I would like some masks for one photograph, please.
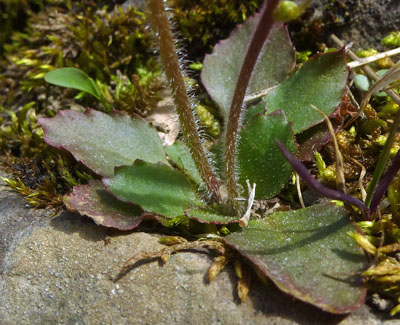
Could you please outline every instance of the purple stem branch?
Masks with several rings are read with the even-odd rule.
[[[288,151],[286,147],[277,139],[274,139],[277,145],[283,155],[292,167],[307,184],[310,188],[328,198],[342,201],[349,204],[357,207],[362,210],[363,214],[368,218],[370,214],[368,207],[361,201],[351,196],[339,191],[330,188],[324,185],[319,182],[311,175],[306,167]]]
[[[400,150],[399,150],[396,155],[386,173],[382,178],[377,187],[372,197],[370,207],[371,214],[373,214],[376,210],[383,197],[392,181],[399,171],[400,169]]]

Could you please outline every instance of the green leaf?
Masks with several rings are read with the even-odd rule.
[[[229,115],[230,108],[233,95],[241,68],[251,36],[258,23],[260,16],[257,15],[248,19],[245,23],[234,30],[228,39],[220,42],[214,47],[213,53],[205,58],[201,75],[201,79],[209,94],[222,110],[222,115],[226,122]],[[277,23],[273,30],[263,50],[256,66],[247,91],[247,95],[251,95],[275,86],[284,80],[293,68],[295,63],[295,52],[288,36],[286,28],[281,24]]]
[[[243,128],[240,133],[240,141],[238,147],[239,180],[243,187],[247,190],[246,180],[248,179],[251,184],[256,183],[255,199],[264,199],[269,198],[278,193],[289,178],[292,170],[289,164],[281,154],[274,140],[278,139],[282,142],[294,153],[296,149],[293,132],[291,125],[286,119],[283,111],[278,111],[267,115],[260,113],[252,117]]]
[[[311,104],[315,105],[319,109],[329,116],[340,103],[344,93],[348,73],[345,58],[345,49],[337,51],[316,55],[308,60],[303,66],[281,84],[269,92],[265,99],[268,113],[278,110],[284,110],[288,120],[293,122],[293,126],[295,134],[303,131],[321,122],[323,118],[320,113],[311,108]]]
[[[299,210],[275,213],[259,220],[251,220],[247,228],[226,237],[227,244],[232,246],[253,263],[257,270],[267,276],[283,291],[299,299],[312,304],[328,312],[342,314],[352,312],[363,304],[366,290],[361,286],[360,272],[364,270],[368,265],[366,258],[357,245],[352,241],[347,232],[355,230],[345,210],[330,204],[322,204]]]
[[[52,84],[63,87],[71,88],[86,92],[92,95],[101,101],[102,100],[102,96],[100,92],[93,79],[87,75],[84,71],[76,68],[61,68],[48,72],[45,76],[45,81]]]
[[[114,177],[105,179],[103,181],[107,188],[122,201],[134,203],[142,207],[145,211],[154,213],[169,217],[184,215],[185,211],[192,207],[202,207],[204,205],[198,198],[194,189],[184,176],[180,172],[160,163],[156,164],[148,163],[137,159],[134,164],[130,166],[124,166],[116,168]]]
[[[239,222],[239,218],[233,218],[235,217],[225,215],[218,211],[208,208],[194,208],[187,211],[186,214],[189,218],[196,220],[196,221],[201,223],[216,224],[224,224],[237,223]]]
[[[242,123],[243,127],[245,127],[248,122],[256,115],[262,113],[266,113],[266,108],[264,103],[260,103],[260,104],[249,106],[245,112]]]
[[[368,78],[364,75],[360,74],[356,74],[356,75],[354,78],[354,82],[357,88],[364,91],[368,91],[368,90],[370,87],[371,83]]]
[[[71,110],[60,111],[54,118],[42,118],[38,120],[44,130],[46,143],[59,148],[63,148],[71,152],[78,161],[82,161],[88,167],[101,176],[110,177],[114,174],[114,170],[115,166],[130,165],[137,159],[144,160],[150,162],[166,162],[166,160],[161,141],[155,129],[151,127],[142,118],[135,116],[132,118],[125,114],[116,112],[109,115],[89,108],[85,113],[76,112]]]
[[[120,230],[131,230],[137,227],[143,220],[143,210],[133,204],[120,201],[111,194],[107,192],[102,182],[97,180],[91,180],[88,185],[83,185],[75,186],[72,193],[68,194],[64,199],[64,202],[69,210],[76,211],[93,219],[96,224],[108,227],[116,228]]]
[[[199,185],[203,183],[203,181],[197,169],[190,153],[186,145],[182,142],[177,141],[172,145],[164,148],[165,152],[176,166],[190,179],[195,183]]]

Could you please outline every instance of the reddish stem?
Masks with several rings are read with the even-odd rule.
[[[253,71],[257,62],[258,57],[269,35],[275,21],[273,14],[280,0],[266,0],[266,3],[261,14],[260,20],[252,37],[242,66],[240,72],[231,104],[230,113],[227,127],[225,147],[225,172],[229,199],[233,204],[233,199],[238,197],[238,192],[235,171],[235,156],[237,141],[237,135],[239,128],[239,120],[246,91]]]
[[[183,75],[181,71],[176,49],[167,16],[164,7],[163,0],[149,0],[149,4],[150,14],[159,45],[160,51],[160,55],[167,79],[170,85],[176,109],[183,134],[193,159],[198,169],[212,199],[214,200],[217,198],[219,186],[215,175],[203,149],[199,135],[197,131],[197,126],[193,114],[187,93]]]

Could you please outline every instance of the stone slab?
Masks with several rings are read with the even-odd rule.
[[[258,280],[253,281],[251,293],[246,303],[239,303],[236,292],[236,278],[230,265],[210,284],[206,283],[206,275],[213,256],[205,251],[191,251],[172,255],[170,261],[162,266],[158,262],[145,263],[135,268],[118,282],[113,281],[124,262],[132,255],[143,250],[155,250],[164,247],[157,242],[160,235],[137,231],[110,235],[107,228],[96,226],[90,219],[65,211],[52,219],[46,210],[35,211],[27,208],[24,199],[0,185],[0,219],[2,242],[0,253],[3,257],[0,269],[0,324],[339,324],[396,324],[400,319],[390,320],[383,314],[374,314],[366,305],[348,317],[328,314],[283,294],[272,284],[266,285]]]

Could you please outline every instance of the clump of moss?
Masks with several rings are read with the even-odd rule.
[[[381,41],[384,46],[393,47],[399,47],[400,45],[400,31],[394,31],[382,39],[382,41]]]
[[[71,108],[81,110],[88,106],[103,109],[95,99],[70,89],[62,89],[45,84],[43,77],[50,70],[61,67],[77,67],[85,71],[94,78],[107,101],[114,108],[142,114],[156,106],[158,100],[157,93],[162,87],[160,68],[152,51],[152,39],[144,13],[135,8],[122,9],[117,6],[112,7],[86,0],[84,1],[60,1],[56,5],[48,3],[40,12],[27,11],[28,17],[25,30],[13,32],[0,57],[0,153],[7,156],[2,163],[16,178],[7,180],[11,187],[25,195],[32,206],[53,205],[61,201],[61,195],[90,176],[82,166],[76,166],[72,158],[62,151],[50,149],[43,141],[43,132],[36,120],[41,115],[52,116],[60,109]],[[32,170],[38,171],[31,175]]]
[[[19,87],[21,91],[33,94],[35,99],[38,91],[42,97],[48,98],[43,92],[44,83],[43,78],[46,73],[54,68],[67,67],[76,67],[81,69],[96,80],[105,94],[106,99],[115,107],[124,107],[129,106],[131,111],[144,111],[155,105],[157,98],[155,94],[160,87],[160,69],[151,50],[152,46],[152,36],[146,26],[146,18],[143,13],[133,7],[123,10],[117,6],[110,10],[108,6],[101,7],[89,1],[72,2],[71,9],[55,6],[48,6],[40,13],[31,17],[28,22],[28,27],[24,33],[15,33],[12,37],[12,43],[5,46],[7,70],[18,73],[12,79],[24,79]],[[126,92],[137,100],[124,106],[124,100],[127,96],[114,96],[118,85],[120,94]],[[87,106],[98,107],[99,103],[91,98],[81,98],[81,103]],[[42,106],[49,107],[50,103],[45,101]],[[70,96],[77,92],[65,91]]]
[[[12,157],[3,158],[2,162],[5,167],[13,176],[9,178],[2,178],[11,188],[25,197],[31,207],[38,208],[46,208],[50,207],[58,209],[62,207],[63,201],[62,196],[73,189],[72,187],[88,180],[93,177],[93,174],[82,166],[76,163],[72,157],[67,157],[59,152],[47,147],[42,149],[42,160],[37,157],[31,158],[23,158],[19,159]]]
[[[7,157],[3,163],[17,177],[8,181],[9,185],[26,196],[34,207],[61,201],[60,196],[73,186],[89,177],[82,171],[77,170],[71,159],[65,152],[48,148],[43,142],[43,132],[37,122],[38,115],[53,116],[58,110],[69,108],[80,110],[89,107],[104,110],[101,103],[92,97],[73,90],[50,86],[44,82],[44,75],[55,68],[72,67],[80,68],[93,78],[106,100],[108,107],[146,115],[160,99],[158,95],[163,86],[160,67],[153,50],[153,38],[144,13],[135,7],[122,9],[107,2],[60,0],[28,0],[19,2],[21,6],[1,17],[11,25],[14,13],[21,9],[24,13],[24,27],[9,34],[0,56],[0,153]],[[195,53],[203,56],[219,38],[226,37],[234,25],[243,21],[259,7],[263,0],[248,1],[245,5],[239,1],[200,1],[195,4],[190,1],[172,0],[176,20],[183,35],[190,44],[199,44]],[[199,115],[207,131],[215,136],[220,132],[220,125],[204,106],[199,106]],[[35,176],[38,180],[34,185],[28,176],[30,170],[36,170]],[[5,1],[8,6],[13,1]]]
[[[23,106],[19,111],[15,112],[11,110],[6,111],[11,119],[6,123],[1,123],[0,128],[0,146],[4,155],[1,160],[0,164],[14,177],[3,179],[10,187],[24,196],[32,207],[38,208],[49,207],[59,207],[62,203],[62,195],[70,191],[72,187],[93,177],[93,174],[80,164],[76,164],[75,160],[67,153],[50,147],[43,142],[43,132],[37,121],[37,117],[35,107],[35,103],[31,102]]]
[[[263,2],[263,0],[251,0],[247,1],[233,0],[201,0],[197,1],[183,0],[169,0],[174,12],[174,18],[183,37],[190,44],[187,48],[189,58],[194,59],[201,59],[205,52],[210,51],[213,45],[220,39],[226,38],[234,26],[245,21],[247,17],[256,12]]]
[[[13,0],[2,0],[0,3],[0,31],[1,29],[0,38],[0,56],[3,50],[3,45],[9,41],[10,37],[15,30],[21,31],[25,26],[26,20],[32,13],[40,10],[46,5],[55,1],[49,0],[21,0],[17,1]]]

